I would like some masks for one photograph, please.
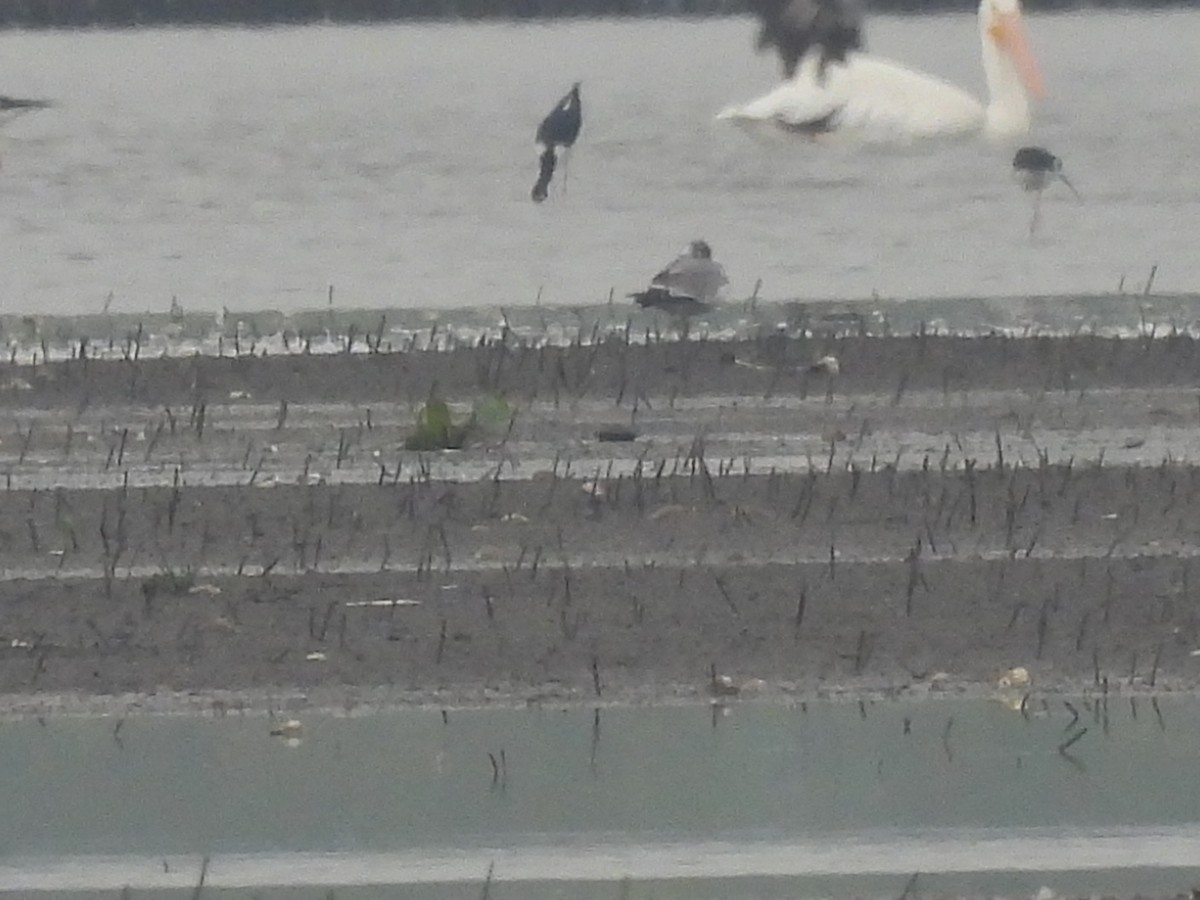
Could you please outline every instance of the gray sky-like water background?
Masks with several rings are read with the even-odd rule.
[[[1200,43],[1200,11],[1031,13],[1028,26],[1050,89],[1030,139],[1062,155],[1084,202],[1059,189],[1048,190],[1039,239],[1027,238],[1030,203],[1011,178],[1011,149],[974,143],[888,153],[808,147],[765,148],[712,120],[721,106],[765,92],[778,78],[774,59],[752,52],[753,24],[748,18],[591,20],[550,23],[428,24],[0,33],[0,85],[7,94],[51,97],[57,106],[9,124],[0,145],[0,293],[6,313],[166,310],[173,295],[188,310],[324,307],[332,284],[337,306],[385,308],[585,304],[635,290],[692,237],[706,237],[729,272],[734,296],[746,296],[761,277],[763,298],[950,297],[1102,292],[1142,282],[1157,262],[1156,289],[1194,291],[1200,282],[1195,236],[1200,229],[1200,93],[1195,90],[1192,49]],[[870,50],[984,92],[974,14],[872,17],[868,33]],[[538,207],[527,198],[536,170],[532,139],[537,123],[574,79],[582,80],[586,125],[570,164],[567,192]]]

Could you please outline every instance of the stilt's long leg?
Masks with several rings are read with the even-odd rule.
[[[1082,202],[1082,197],[1078,191],[1065,175],[1060,172],[1057,177],[1071,190],[1077,201]]]
[[[1034,192],[1033,209],[1029,232],[1030,239],[1035,236],[1040,220],[1040,203],[1042,195],[1042,191],[1038,190]]]

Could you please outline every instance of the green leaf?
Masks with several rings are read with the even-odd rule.
[[[495,430],[507,428],[511,421],[515,411],[512,405],[501,394],[497,393],[486,396],[475,403],[474,417],[478,425],[484,429]]]
[[[427,429],[433,433],[446,433],[453,426],[449,408],[445,401],[432,397],[424,406],[418,416],[417,430]]]
[[[415,428],[406,438],[404,443],[405,449],[415,451],[430,451],[452,449],[460,449],[465,443],[470,423],[463,425],[454,425],[448,405],[444,401],[432,397],[422,408],[418,414]]]

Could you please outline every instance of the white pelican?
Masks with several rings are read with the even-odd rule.
[[[1030,97],[1041,98],[1043,91],[1041,76],[1025,35],[1020,0],[981,0],[978,15],[983,62],[989,97],[986,105],[959,88],[943,80],[861,52],[861,17],[856,0],[751,0],[763,22],[758,46],[775,45],[782,57],[786,81],[767,94],[744,105],[727,108],[718,115],[755,133],[779,134],[810,141],[846,137],[869,143],[902,144],[924,139],[981,136],[1002,141],[1021,137],[1030,129]]]

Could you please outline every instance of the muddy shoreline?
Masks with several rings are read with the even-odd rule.
[[[735,396],[884,394],[900,403],[909,391],[932,391],[969,399],[973,390],[1011,390],[1047,393],[1194,385],[1200,362],[1200,338],[1181,332],[1157,338],[1124,339],[1091,335],[1020,337],[997,335],[974,337],[927,334],[887,337],[841,333],[796,336],[768,331],[751,340],[676,340],[673,334],[649,335],[639,344],[628,333],[596,334],[594,343],[581,338],[564,347],[503,336],[448,350],[417,349],[362,353],[265,355],[248,346],[237,355],[140,356],[131,348],[128,359],[94,359],[83,346],[77,358],[45,364],[7,363],[0,375],[0,407],[11,410],[119,404],[151,406],[225,402],[229,397],[267,402],[418,402],[434,390],[451,399],[487,391],[502,392],[524,401],[605,398],[618,407],[631,406],[642,397],[675,398],[711,394]],[[826,355],[840,360],[836,379],[810,367]]]
[[[1200,473],[1186,451],[1200,445],[1200,343],[1183,335],[1156,339],[771,336],[756,340],[631,343],[613,338],[558,348],[495,341],[469,350],[315,356],[102,360],[0,366],[0,473],[0,705],[10,713],[261,710],[301,704],[343,709],[402,704],[688,702],[725,697],[916,696],[990,691],[1009,667],[1027,667],[1035,690],[1139,694],[1200,688]],[[453,454],[403,450],[415,411],[432,390],[461,406],[503,392],[515,413],[509,425]],[[596,435],[620,425],[631,441],[601,442]],[[810,367],[828,354],[838,358],[837,373]]]

